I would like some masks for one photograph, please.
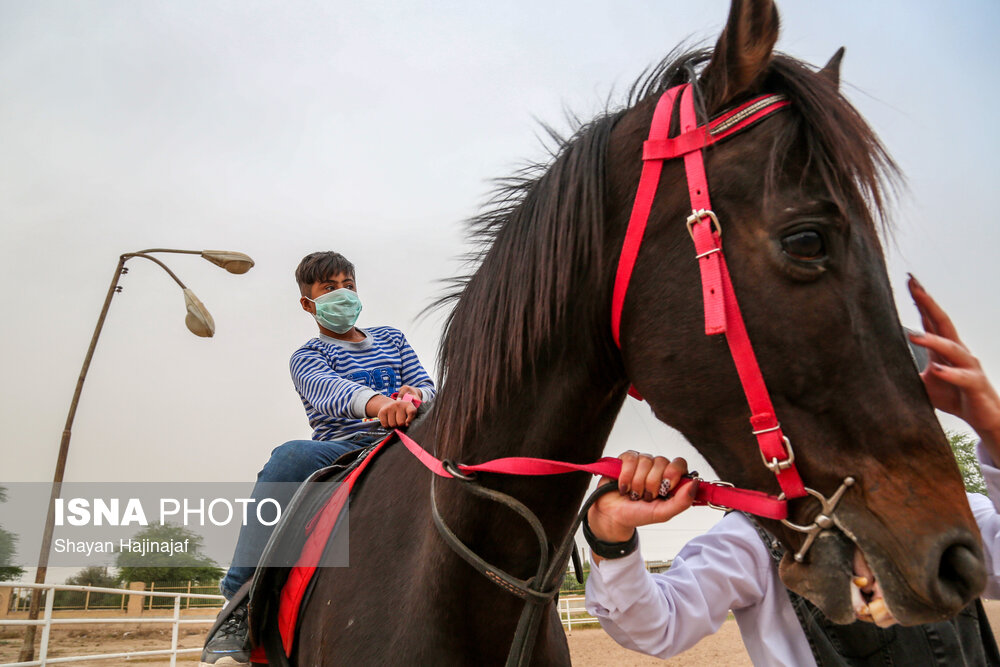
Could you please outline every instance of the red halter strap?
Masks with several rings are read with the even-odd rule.
[[[707,336],[724,332],[751,412],[752,430],[758,441],[764,463],[775,475],[786,499],[806,496],[806,490],[794,465],[794,453],[788,439],[783,435],[745,328],[722,251],[721,238],[722,228],[711,206],[701,149],[748,128],[791,103],[782,95],[767,95],[756,98],[726,113],[703,126],[698,125],[690,83],[668,89],[661,97],[654,112],[648,140],[644,144],[643,167],[617,271],[612,300],[612,334],[616,344],[621,348],[620,331],[623,305],[657,189],[664,160],[683,156],[692,210],[686,223],[693,240],[701,274],[705,316],[705,329]],[[679,95],[680,135],[668,137],[674,108]],[[641,399],[633,387],[629,393]]]

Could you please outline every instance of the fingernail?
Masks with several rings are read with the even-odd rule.
[[[669,479],[663,479],[659,485],[658,494],[659,497],[663,498],[667,497],[671,487],[671,483]]]
[[[619,490],[620,494],[624,495],[628,493],[629,492],[629,488],[627,484],[621,483],[619,485]]]
[[[914,286],[922,290],[924,289],[921,283],[912,273],[908,273],[909,278],[913,282]]]
[[[634,501],[638,501],[640,498],[639,494],[635,491],[630,491],[629,496],[630,500]]]
[[[943,370],[943,366],[939,363],[935,362],[931,362],[930,366],[935,370],[939,371]]]
[[[652,501],[653,499],[653,495],[648,491],[644,491],[643,495],[643,499],[647,502]]]

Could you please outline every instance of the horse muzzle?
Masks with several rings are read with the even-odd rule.
[[[845,506],[837,515],[835,527],[819,531],[814,537],[808,558],[798,562],[789,552],[781,562],[780,575],[787,587],[810,600],[833,622],[844,624],[860,619],[885,627],[893,624],[914,625],[943,620],[955,615],[981,593],[986,583],[987,573],[979,536],[961,528],[953,528],[926,539],[926,544],[904,544],[902,540],[893,540],[892,544],[902,544],[894,553],[887,543],[891,534],[883,525],[876,526],[874,531],[861,530],[862,520]]]

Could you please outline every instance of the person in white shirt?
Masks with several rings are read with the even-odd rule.
[[[861,622],[839,627],[829,622],[810,603],[788,590],[779,578],[775,557],[781,557],[779,544],[749,517],[736,511],[728,514],[706,533],[685,544],[666,573],[649,574],[636,545],[636,526],[666,521],[692,505],[695,484],[666,500],[650,500],[666,495],[669,479],[675,484],[687,470],[687,462],[629,452],[624,455],[618,493],[607,493],[587,512],[593,561],[586,589],[587,609],[616,641],[624,647],[661,658],[676,656],[719,628],[732,609],[749,655],[755,665],[969,665],[1000,665],[1000,654],[978,599],[952,621],[908,628]],[[1000,599],[1000,398],[976,359],[962,343],[949,317],[912,276],[908,286],[923,319],[925,334],[910,333],[911,342],[928,350],[930,364],[920,373],[933,407],[964,419],[980,436],[977,452],[990,497],[968,493],[970,505],[982,533],[989,576],[984,596]],[[593,553],[595,543],[605,553],[621,557],[605,558]]]

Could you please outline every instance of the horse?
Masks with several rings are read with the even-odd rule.
[[[861,551],[883,587],[886,602],[901,624],[918,624],[952,616],[978,595],[986,582],[982,548],[957,467],[912,362],[891,294],[880,239],[888,227],[886,197],[899,172],[881,142],[839,90],[840,51],[820,70],[774,50],[780,20],[772,0],[733,0],[727,22],[714,48],[673,53],[638,80],[624,105],[578,127],[547,163],[502,182],[491,207],[472,221],[472,236],[482,244],[475,270],[443,298],[453,303],[441,345],[442,385],[432,410],[409,428],[408,436],[439,457],[467,464],[505,456],[535,456],[584,464],[599,457],[631,385],[642,394],[657,418],[681,431],[725,481],[773,494],[780,491],[774,475],[760,460],[734,364],[721,336],[705,336],[699,268],[684,219],[691,213],[682,160],[666,161],[620,315],[620,348],[609,327],[614,279],[641,170],[643,146],[660,92],[691,80],[703,121],[761,93],[783,94],[791,103],[752,128],[702,151],[728,267],[748,334],[803,481],[830,498],[849,476],[855,481],[839,500],[837,525],[825,526],[801,562],[787,556],[780,569],[783,582],[838,624],[854,621],[849,590],[855,549]],[[403,446],[384,449],[357,485],[350,506],[350,567],[317,569],[311,596],[302,609],[296,657],[299,664],[499,664],[507,654],[523,602],[478,573],[449,548],[432,523],[431,493],[444,523],[479,556],[519,577],[531,578],[540,555],[535,534],[508,509],[462,491],[458,480],[437,480]],[[482,486],[513,496],[534,512],[550,537],[567,536],[589,483],[582,473],[546,478],[482,474]],[[535,665],[569,665],[568,645],[554,604],[547,605],[530,656]],[[779,521],[761,520],[792,555],[801,549],[805,536]],[[806,525],[816,516],[817,503],[809,497],[788,501],[789,521]]]

